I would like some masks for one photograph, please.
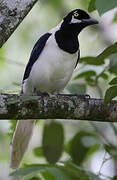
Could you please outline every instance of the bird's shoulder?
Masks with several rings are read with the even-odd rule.
[[[46,33],[39,38],[39,39],[34,46],[34,47],[31,53],[28,64],[27,64],[23,79],[23,81],[28,78],[31,71],[33,65],[36,61],[40,55],[43,50],[48,39],[52,34],[53,33],[50,32]]]

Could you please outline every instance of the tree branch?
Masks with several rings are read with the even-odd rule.
[[[0,3],[0,47],[2,47],[2,46],[7,40],[17,27],[22,21],[24,18],[28,13],[36,2],[38,1],[36,0],[2,0]]]
[[[106,105],[105,105],[103,100],[102,99],[98,99],[88,98],[86,96],[68,95],[59,95],[48,97],[32,96],[28,96],[9,94],[1,94],[0,97],[0,119],[69,119],[97,121],[108,122],[117,122],[117,101],[112,101]]]

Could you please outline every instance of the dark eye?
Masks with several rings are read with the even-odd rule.
[[[80,15],[78,13],[74,13],[74,17],[78,17]]]

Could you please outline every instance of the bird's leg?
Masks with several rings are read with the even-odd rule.
[[[34,94],[38,96],[45,97],[43,96],[48,96],[50,95],[46,92],[41,93],[43,92],[41,92],[35,88],[34,90]]]

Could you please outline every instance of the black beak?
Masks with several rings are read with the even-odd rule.
[[[87,19],[82,19],[82,23],[86,24],[87,25],[91,25],[100,23],[96,20],[97,19],[91,18]]]

